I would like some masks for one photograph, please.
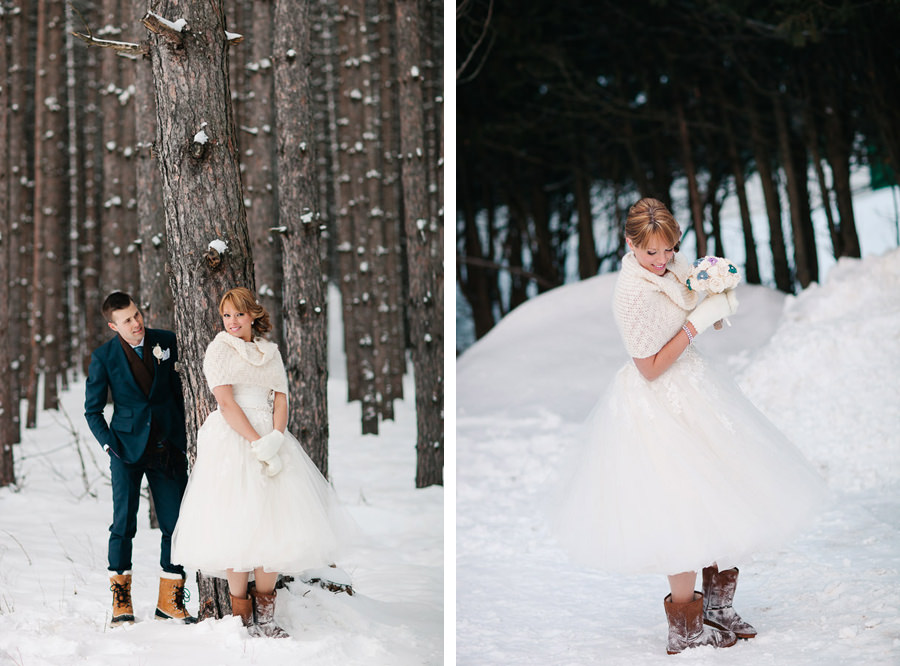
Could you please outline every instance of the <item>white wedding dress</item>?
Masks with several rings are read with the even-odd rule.
[[[691,345],[666,372],[654,381],[646,381],[630,359],[620,371],[587,420],[579,449],[571,455],[551,502],[552,531],[575,562],[614,573],[650,573],[671,574],[702,569],[716,561],[722,570],[742,563],[754,553],[773,548],[810,520],[829,496],[826,485],[800,452],[746,397],[725,372],[715,370]]]
[[[198,432],[197,455],[184,496],[172,542],[172,561],[207,574],[223,577],[227,568],[246,572],[262,566],[269,572],[294,573],[332,563],[337,547],[354,533],[355,526],[339,506],[333,490],[295,438],[288,431],[279,454],[283,463],[283,470],[274,477],[267,476],[262,463],[255,456],[248,441],[231,428],[218,409],[210,414]],[[232,393],[254,428],[261,436],[273,431],[274,391],[256,386],[235,384]]]

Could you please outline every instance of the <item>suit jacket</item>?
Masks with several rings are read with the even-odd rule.
[[[137,462],[144,452],[150,435],[151,419],[155,419],[160,430],[160,436],[167,439],[182,451],[186,450],[185,414],[181,379],[174,368],[178,357],[175,334],[165,330],[145,328],[144,354],[152,354],[156,344],[164,351],[168,349],[169,355],[164,361],[153,358],[154,376],[149,396],[144,394],[134,377],[125,353],[117,336],[101,346],[93,352],[86,382],[85,405],[85,417],[92,432],[101,445],[109,446],[113,453],[127,463]],[[113,408],[111,420],[108,424],[103,413],[110,392]]]

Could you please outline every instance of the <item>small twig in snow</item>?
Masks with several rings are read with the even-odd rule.
[[[67,549],[60,538],[55,529],[52,523],[48,523],[52,532],[57,539],[58,542],[62,548],[65,558],[72,563],[75,563],[75,561],[69,554]]]
[[[30,567],[32,565],[32,561],[30,557],[24,547],[13,534],[6,530],[3,530],[9,537],[13,539],[20,548],[25,556]]]

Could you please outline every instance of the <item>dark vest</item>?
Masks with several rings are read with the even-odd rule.
[[[143,359],[139,356],[132,346],[119,335],[118,338],[127,358],[133,377],[145,396],[149,397],[155,373],[152,351],[146,343],[146,335],[143,353]],[[152,417],[148,443],[156,443],[160,438],[161,429],[154,416]]]

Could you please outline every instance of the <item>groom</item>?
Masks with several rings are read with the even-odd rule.
[[[174,367],[178,357],[175,335],[170,331],[145,329],[141,312],[128,294],[115,291],[104,300],[102,311],[110,329],[118,334],[93,352],[86,383],[85,417],[92,432],[109,456],[113,499],[113,520],[110,530],[108,559],[113,605],[111,626],[134,622],[131,594],[132,540],[135,535],[142,478],[147,476],[162,534],[160,560],[162,566],[156,619],[176,618],[187,623],[197,621],[185,609],[184,569],[170,560],[171,541],[187,479],[185,454],[186,442],[184,408],[181,380]],[[114,407],[108,424],[104,415],[108,393]]]

